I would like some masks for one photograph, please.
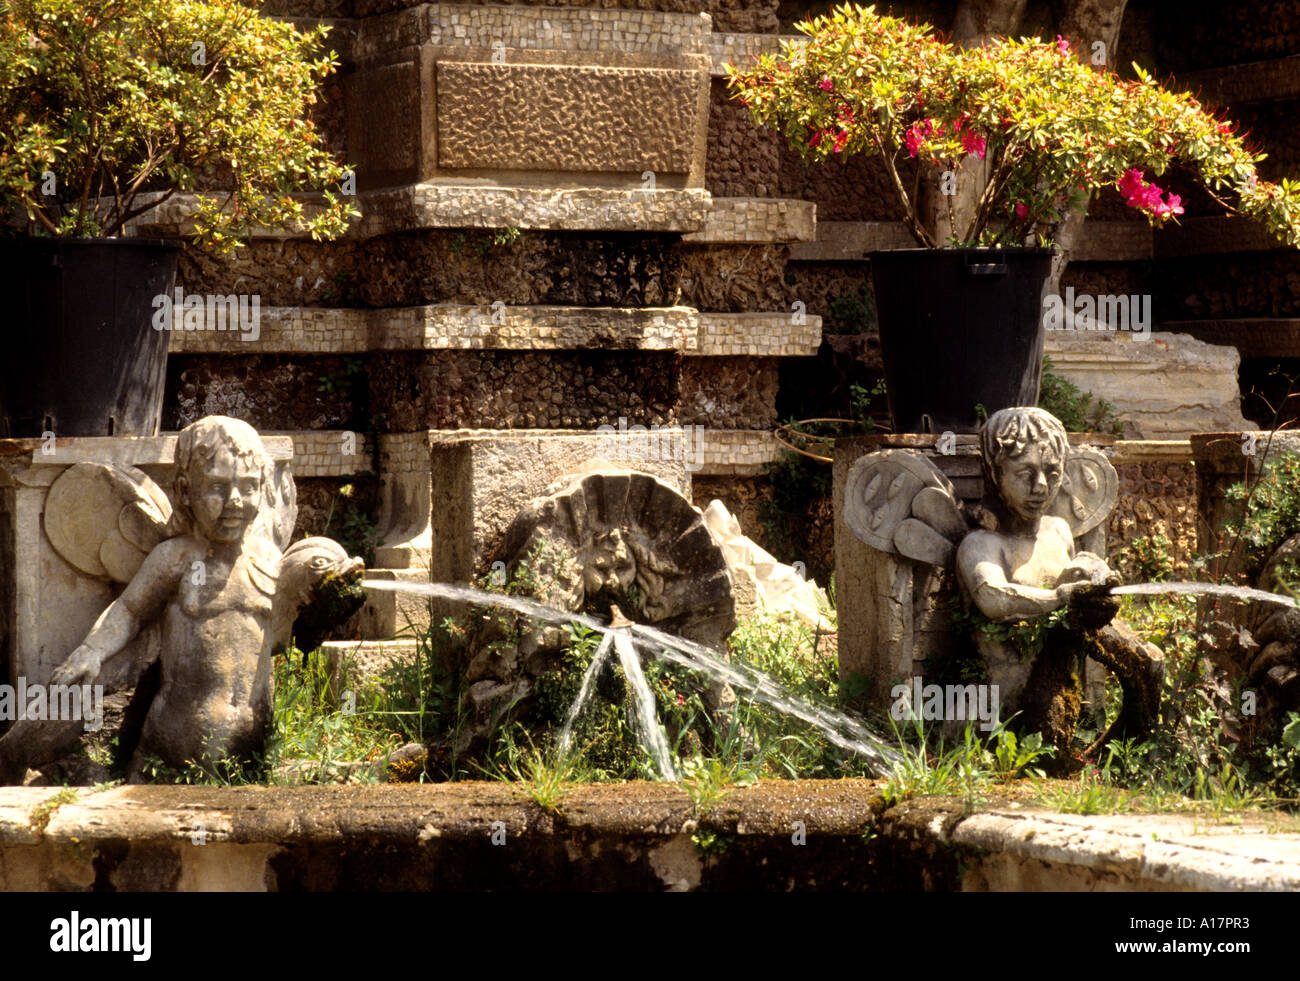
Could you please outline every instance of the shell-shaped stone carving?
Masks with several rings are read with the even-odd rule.
[[[525,561],[545,600],[562,608],[608,616],[613,603],[628,617],[707,644],[721,645],[736,623],[733,585],[723,551],[706,526],[700,512],[674,488],[651,475],[602,465],[602,469],[566,475],[521,509],[506,532],[499,555],[513,576]]]
[[[1066,463],[1060,490],[1049,512],[1066,520],[1076,538],[1094,529],[1105,520],[1115,505],[1118,494],[1118,475],[1102,451],[1090,447],[1072,447]]]

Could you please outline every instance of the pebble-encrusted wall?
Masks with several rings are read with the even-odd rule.
[[[299,355],[182,355],[169,358],[163,430],[176,430],[204,416],[217,413],[242,419],[260,430],[306,430],[355,428],[364,425],[358,416],[360,396],[364,397],[365,376],[356,373],[343,356],[306,357]]]
[[[1195,256],[1160,262],[1156,303],[1169,319],[1194,319],[1228,317],[1300,317],[1300,265],[1292,254],[1280,253],[1256,253],[1222,256]]]
[[[1191,578],[1191,561],[1196,551],[1196,481],[1193,463],[1163,462],[1121,463],[1115,467],[1119,477],[1119,498],[1107,524],[1108,553],[1111,564],[1132,575],[1139,572],[1127,548],[1135,539],[1163,537],[1167,543],[1167,552],[1175,578]]]
[[[701,357],[683,359],[678,419],[680,423],[728,429],[770,429],[776,422],[776,399],[779,380],[777,358],[731,358]]]
[[[404,352],[372,355],[368,366],[372,411],[384,418],[385,432],[406,432],[423,429],[495,428],[594,428],[626,418],[630,423],[667,425],[676,421],[676,408],[680,395],[676,354],[591,351],[538,353],[483,351],[438,351],[425,353]]]
[[[775,197],[816,201],[818,220],[894,221],[903,219],[902,208],[896,203],[886,170],[878,160],[859,158],[807,166],[776,131],[754,127],[745,108],[728,98],[725,80],[714,78],[711,89],[706,184],[712,195],[726,197]]]
[[[1254,0],[1250,3],[1226,4],[1212,0],[1183,0],[1173,8],[1156,0],[1133,0],[1127,6],[1121,39],[1125,61],[1141,56],[1144,64],[1153,66],[1162,73],[1177,73],[1191,70],[1282,58],[1300,53],[1300,3],[1295,0]],[[1177,16],[1168,16],[1175,8]]]
[[[263,305],[294,306],[302,305],[395,307],[440,302],[633,307],[670,305],[678,300],[681,261],[673,237],[654,235],[529,232],[503,236],[490,229],[412,231],[354,242],[317,243],[298,240],[256,240],[229,257],[216,258],[189,248],[183,251],[177,281],[188,293],[259,293]]]

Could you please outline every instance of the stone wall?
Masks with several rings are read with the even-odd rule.
[[[1196,528],[1196,483],[1194,466],[1188,462],[1119,463],[1115,466],[1119,477],[1119,494],[1117,504],[1107,523],[1108,560],[1112,566],[1131,573],[1135,571],[1126,554],[1129,545],[1137,538],[1151,539],[1161,535],[1168,543],[1168,552],[1175,578],[1194,578],[1191,563],[1197,551]]]
[[[1300,317],[1300,267],[1291,251],[1214,256],[1192,256],[1160,262],[1157,271],[1157,302],[1163,318],[1176,320],[1233,317]]]
[[[287,429],[341,429],[362,427],[358,414],[364,398],[364,375],[360,377],[361,391],[357,391],[345,359],[339,356],[313,357],[278,355],[199,355],[168,358],[168,382],[162,429],[174,431],[209,414],[227,415],[244,420],[260,430]]]
[[[677,416],[679,423],[726,429],[770,429],[776,423],[776,400],[778,384],[778,359],[735,357],[727,358],[707,357],[684,359]]]
[[[297,240],[255,240],[228,258],[215,258],[188,246],[182,254],[177,279],[186,292],[260,294],[262,305],[295,306],[303,305],[391,307],[443,302],[486,304],[498,300],[511,305],[541,304],[630,307],[672,305],[680,295],[681,262],[669,237],[652,235],[523,232],[512,242],[494,243],[490,231],[425,230],[377,237],[364,242],[320,243]]]
[[[1170,11],[1156,0],[1132,0],[1127,7],[1121,35],[1125,61],[1142,55],[1144,65],[1152,65],[1162,73],[1178,72],[1286,57],[1300,53],[1300,4],[1293,0],[1262,0],[1248,4],[1224,4],[1208,0],[1193,0],[1177,5],[1177,16],[1169,16]]]
[[[713,195],[721,197],[757,197],[796,198],[816,202],[818,220],[902,220],[902,209],[895,201],[886,170],[878,160],[857,157],[843,162],[835,161],[808,166],[789,147],[783,137],[775,131],[752,124],[745,108],[728,97],[725,80],[714,78],[711,88],[706,186]]]
[[[400,432],[424,429],[493,428],[594,428],[604,424],[617,425],[620,417],[643,425],[675,423],[680,390],[673,354],[648,354],[598,351],[533,353],[440,351],[426,354],[400,353],[373,355],[368,367],[372,410],[384,418],[386,431]]]

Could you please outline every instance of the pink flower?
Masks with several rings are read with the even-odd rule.
[[[915,124],[906,132],[904,141],[909,153],[909,157],[915,158],[918,153],[922,138]]]
[[[1120,192],[1126,196],[1131,196],[1135,191],[1144,188],[1143,173],[1136,169],[1129,169],[1117,182],[1117,186]]]
[[[1058,34],[1056,36],[1056,40],[1058,51],[1062,54],[1069,54],[1069,41]]]
[[[1029,211],[1028,207],[1022,202],[1018,202],[1015,206],[1015,213],[1017,218],[1022,218],[1026,217]]]
[[[824,131],[818,130],[812,136],[809,141],[809,145],[814,148],[819,146],[823,137]]]
[[[680,705],[684,705],[685,701],[684,697],[681,693],[677,693],[677,703],[680,707]]]
[[[833,153],[839,153],[847,143],[849,138],[849,133],[842,129],[836,134],[833,149]]]
[[[831,91],[833,88],[833,84],[828,76],[824,76],[819,83],[819,87],[824,91]]]
[[[984,137],[971,131],[967,131],[961,138],[962,145],[966,152],[975,154],[980,159],[984,159],[986,151],[986,141]]]
[[[1127,205],[1148,212],[1158,218],[1165,218],[1184,213],[1180,196],[1170,193],[1166,199],[1163,190],[1154,184],[1147,185],[1143,180],[1141,171],[1131,169],[1123,175],[1117,183],[1118,188],[1125,196]]]

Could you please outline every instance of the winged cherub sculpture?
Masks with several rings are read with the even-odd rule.
[[[1108,592],[1120,580],[1100,556],[1079,548],[1075,541],[1099,526],[1115,505],[1118,477],[1103,453],[1088,447],[1070,447],[1063,425],[1046,410],[1015,406],[995,413],[982,426],[979,437],[985,484],[984,502],[970,509],[959,500],[951,483],[923,454],[905,449],[872,453],[856,461],[847,479],[844,518],[853,533],[868,545],[922,563],[954,570],[960,592],[986,622],[1007,624],[1066,611],[1043,635],[1041,648],[1028,652],[1001,632],[975,629],[972,640],[1005,709],[1021,712],[1025,731],[1039,731],[1061,754],[1069,746],[1081,710],[1081,657],[1090,656],[1114,672],[1124,692],[1121,714],[1096,744],[1149,730],[1157,715],[1163,668],[1160,652],[1115,618],[1119,604]]]
[[[229,757],[249,759],[260,753],[272,715],[272,659],[313,601],[313,588],[332,577],[357,585],[363,566],[330,539],[306,539],[285,550],[296,517],[295,490],[287,470],[277,479],[257,432],[233,417],[208,416],[184,428],[177,439],[172,502],[139,470],[104,464],[79,464],[58,476],[46,500],[45,529],[57,553],[82,573],[126,584],[122,592],[101,614],[84,640],[53,673],[54,685],[102,684],[108,691],[132,687],[150,697],[127,779],[142,782],[150,757],[177,769],[193,763],[206,767]],[[48,762],[61,747],[79,736],[80,723],[27,719],[16,723],[0,742],[0,781],[13,782],[26,768]],[[310,629],[316,639],[322,628],[313,621]]]

